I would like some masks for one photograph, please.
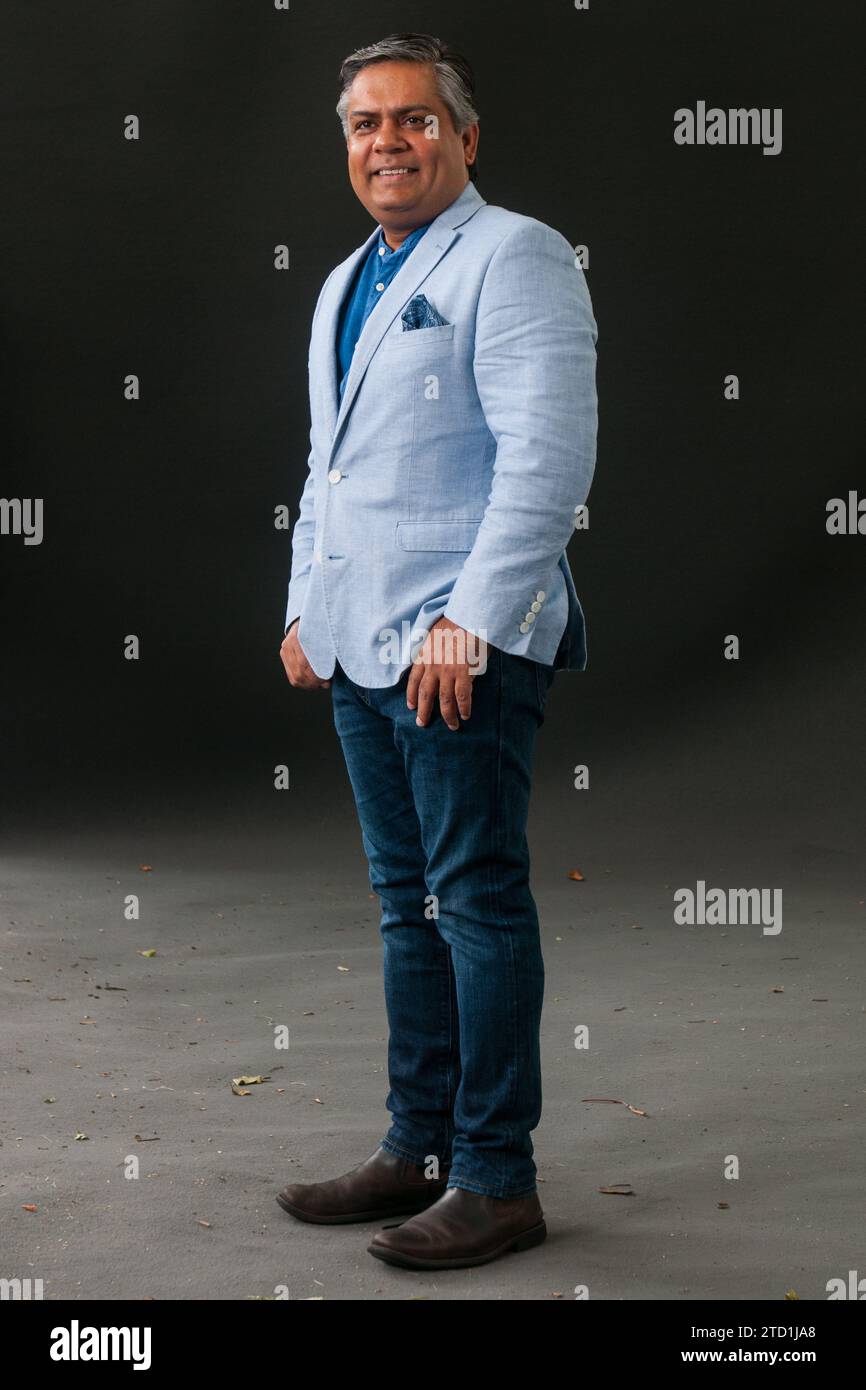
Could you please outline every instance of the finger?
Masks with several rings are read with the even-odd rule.
[[[418,700],[416,724],[426,726],[431,716],[438,687],[438,679],[429,672],[425,672],[418,689]]]
[[[458,708],[454,693],[454,678],[446,676],[439,680],[439,704],[441,715],[448,728],[453,731],[459,728]]]
[[[298,688],[305,689],[314,688],[318,683],[319,679],[305,658],[300,659],[296,657],[291,664],[291,676],[292,684]]]
[[[321,679],[311,665],[303,649],[299,649],[297,668],[300,674],[307,680],[309,684],[316,684]]]
[[[287,653],[283,658],[283,665],[287,678],[292,686],[298,685],[298,669],[296,661]]]
[[[411,665],[409,676],[407,683],[407,707],[414,709],[416,705],[417,692],[418,686],[424,673],[424,666],[420,661],[416,661]]]
[[[466,672],[461,672],[457,677],[455,683],[455,697],[459,713],[462,719],[466,720],[470,718],[472,699],[472,679]]]

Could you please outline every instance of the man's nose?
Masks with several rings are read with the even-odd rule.
[[[397,120],[385,118],[381,125],[374,143],[374,148],[378,150],[392,148],[407,144],[405,137]]]

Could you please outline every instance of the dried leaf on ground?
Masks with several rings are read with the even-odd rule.
[[[639,1116],[647,1117],[649,1112],[638,1108],[627,1102],[618,1099],[608,1098],[584,1098],[583,1103],[610,1103],[623,1105],[632,1113]]]

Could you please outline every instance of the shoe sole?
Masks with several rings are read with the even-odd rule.
[[[543,1220],[536,1226],[512,1238],[493,1251],[480,1256],[435,1260],[416,1257],[381,1246],[371,1244],[368,1248],[368,1253],[387,1263],[405,1268],[424,1270],[438,1270],[450,1268],[466,1268],[487,1263],[511,1251],[523,1251],[541,1244],[547,1236],[546,1224]]]
[[[445,1188],[432,1194],[423,1204],[389,1209],[378,1208],[363,1212],[358,1212],[336,1215],[319,1215],[310,1213],[290,1203],[280,1194],[276,1194],[276,1201],[283,1210],[297,1219],[312,1224],[335,1225],[377,1221],[394,1217],[410,1217],[419,1214],[435,1203],[444,1194]]]

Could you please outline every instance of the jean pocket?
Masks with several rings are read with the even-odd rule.
[[[537,695],[539,707],[543,713],[549,691],[555,676],[555,666],[534,662]]]

